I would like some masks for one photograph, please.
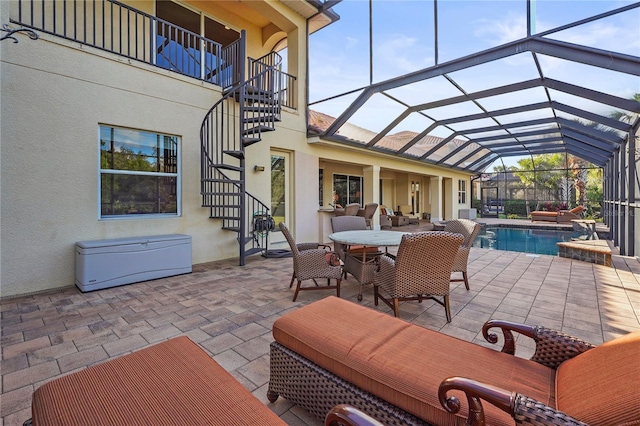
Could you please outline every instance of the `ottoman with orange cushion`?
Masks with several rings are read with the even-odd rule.
[[[486,339],[494,343],[498,339],[487,330],[498,326],[507,337],[503,351],[515,351],[512,330],[536,340],[536,354],[528,360],[465,341],[412,324],[379,311],[331,296],[291,312],[276,320],[273,326],[274,341],[271,346],[271,372],[268,397],[273,403],[280,395],[303,407],[320,418],[335,404],[350,404],[385,424],[464,425],[469,415],[466,395],[477,395],[484,403],[474,408],[470,424],[498,425],[514,425],[514,416],[530,424],[576,424],[571,417],[591,424],[640,424],[640,405],[636,402],[640,389],[640,330],[597,347],[568,335],[541,327],[533,327],[498,321],[489,322],[483,329]],[[458,413],[455,401],[452,396],[460,401]]]
[[[286,424],[196,344],[186,337],[178,337],[51,381],[38,388],[33,394],[32,407],[32,425],[60,425],[205,425],[282,425]]]

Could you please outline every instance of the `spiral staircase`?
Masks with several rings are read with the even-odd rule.
[[[202,206],[208,208],[210,218],[222,221],[222,229],[237,233],[237,240],[239,244],[239,264],[243,267],[247,256],[258,253],[267,254],[268,230],[263,219],[269,217],[269,207],[246,190],[246,148],[261,141],[263,132],[275,131],[275,123],[280,121],[281,107],[282,58],[275,51],[255,60],[248,57],[245,64],[244,39],[243,33],[237,47],[226,50],[227,75],[233,76],[221,99],[209,110],[202,123],[201,130],[201,184]]]

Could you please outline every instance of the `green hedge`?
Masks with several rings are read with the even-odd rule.
[[[527,217],[526,204],[526,200],[510,200],[505,202],[505,213],[507,216],[514,215],[521,217]]]

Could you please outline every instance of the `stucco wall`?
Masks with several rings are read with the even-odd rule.
[[[193,264],[237,256],[238,246],[233,232],[222,231],[218,221],[208,219],[208,210],[200,207],[200,124],[207,111],[220,96],[218,88],[150,66],[126,61],[102,52],[86,53],[75,44],[43,35],[36,42],[21,36],[19,44],[2,43],[2,151],[1,296],[6,296],[74,285],[74,247],[76,241],[174,233],[190,234],[193,238]],[[181,136],[181,170],[182,216],[170,218],[130,218],[118,220],[100,220],[98,210],[98,126],[106,124]]]
[[[193,245],[192,260],[194,264],[239,256],[235,232],[222,231],[220,221],[208,219],[208,209],[200,208],[200,124],[207,111],[221,96],[219,88],[148,65],[126,59],[41,33],[39,41],[18,34],[20,43],[0,43],[2,80],[1,155],[0,298],[73,285],[75,278],[74,246],[77,241],[175,233],[191,234]],[[100,221],[98,208],[99,154],[98,131],[101,124],[175,135],[181,137],[181,216],[166,218],[131,218]],[[377,165],[387,168],[380,174],[386,177],[394,170],[425,176],[443,174],[452,177],[464,176],[450,170],[434,168],[328,144],[307,144],[304,107],[296,111],[284,111],[276,132],[263,134],[263,141],[247,149],[247,189],[265,203],[270,204],[269,164],[272,148],[288,152],[291,159],[290,212],[289,225],[298,241],[318,241],[318,169],[322,159],[341,160],[334,172],[362,175],[362,167]],[[305,75],[305,62],[301,61],[296,68],[296,74]],[[266,172],[252,172],[253,165],[265,165]],[[329,182],[328,197],[332,173],[325,169],[325,183]],[[304,89],[299,78],[300,102],[304,103]],[[397,196],[385,186],[385,198]],[[295,46],[302,49],[305,40],[302,36]],[[249,51],[260,51],[260,46],[249,46]]]

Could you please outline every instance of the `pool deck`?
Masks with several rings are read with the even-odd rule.
[[[0,364],[2,378],[0,392],[0,426],[21,424],[30,417],[31,396],[35,388],[55,378],[180,335],[191,338],[289,425],[318,426],[323,423],[312,417],[303,409],[281,398],[272,404],[267,401],[266,393],[269,376],[269,344],[273,339],[271,332],[273,322],[282,315],[335,292],[302,292],[296,302],[292,302],[293,290],[289,288],[293,259],[251,256],[244,267],[237,266],[237,259],[194,265],[193,273],[86,293],[82,293],[72,286],[53,291],[0,301],[2,358]],[[400,317],[415,324],[488,347],[480,331],[482,324],[490,318],[545,325],[597,344],[640,328],[640,264],[637,259],[612,253],[612,268],[562,257],[472,248],[469,261],[470,290],[466,291],[462,283],[452,283],[451,292],[452,323],[446,322],[443,308],[432,301],[401,303]],[[358,285],[351,275],[342,285],[341,298],[357,303]],[[365,287],[363,305],[391,315],[386,305],[374,306],[372,287]],[[518,337],[517,356],[530,357],[534,351],[532,341]],[[427,223],[392,229],[406,231],[423,231]],[[497,220],[478,219],[491,224]],[[530,226],[530,221],[518,221]]]

